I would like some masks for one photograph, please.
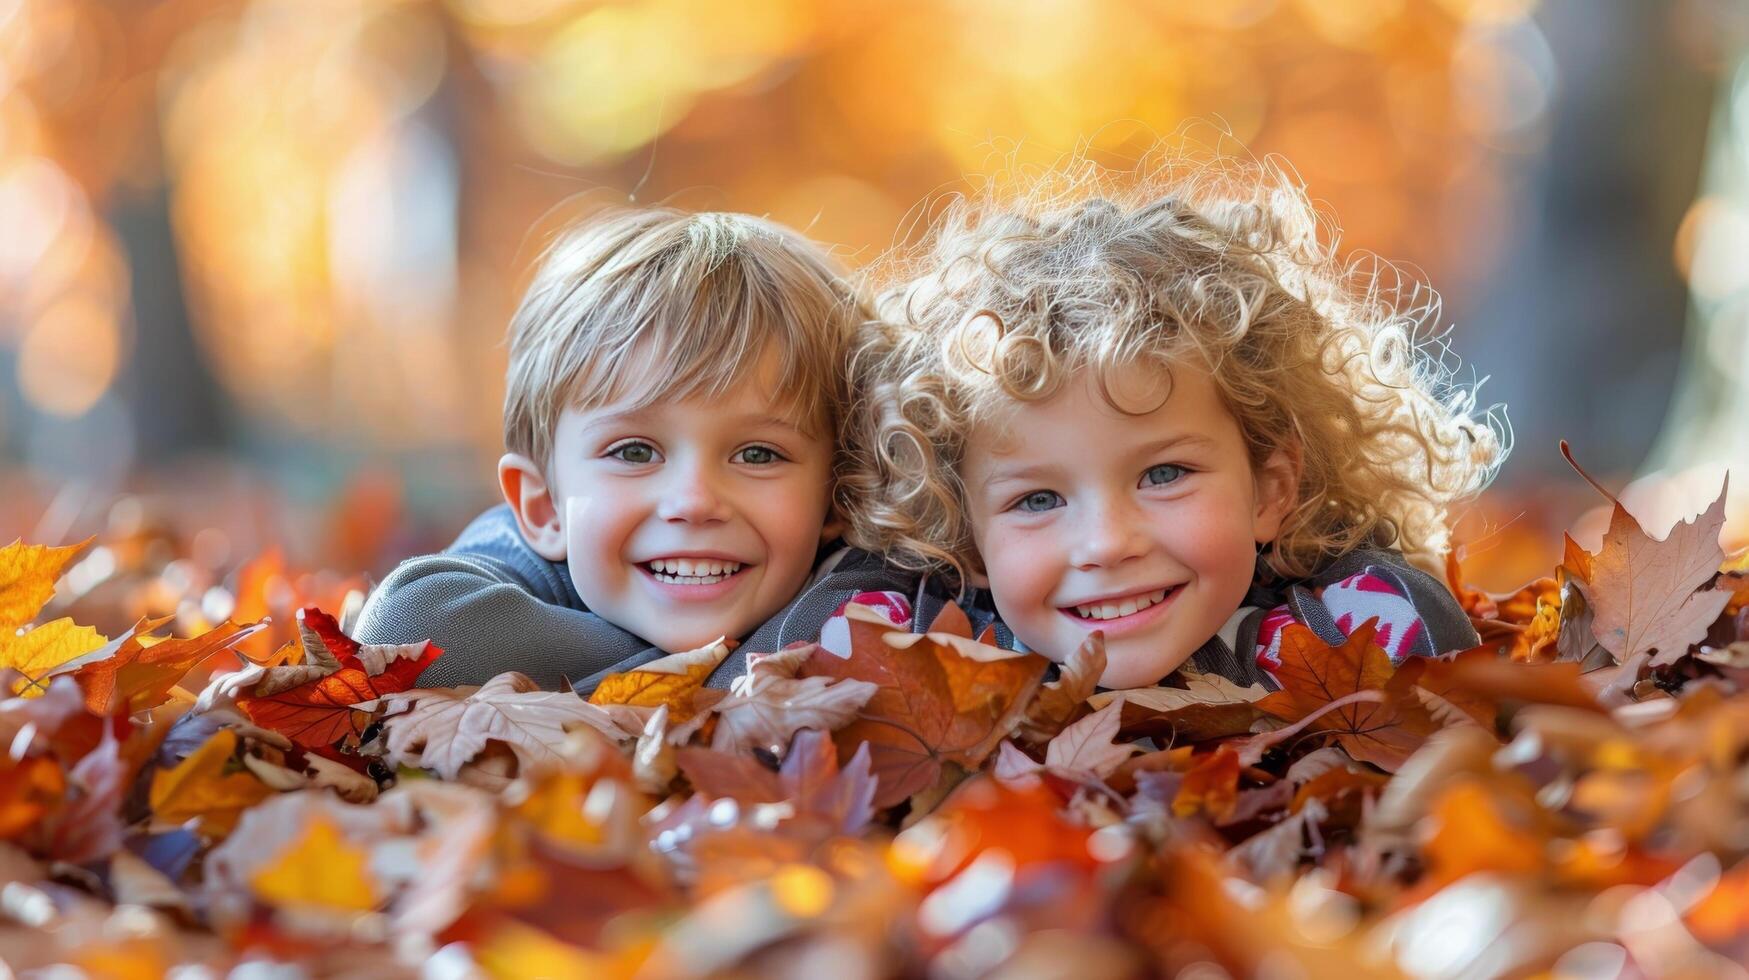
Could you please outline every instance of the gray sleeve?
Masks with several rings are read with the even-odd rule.
[[[500,673],[519,670],[547,689],[561,689],[566,680],[587,676],[650,651],[649,643],[589,612],[550,603],[535,596],[509,565],[488,557],[446,553],[410,559],[399,565],[367,599],[353,634],[362,643],[406,643],[429,639],[445,652],[418,677],[418,687],[444,687],[481,684]]]

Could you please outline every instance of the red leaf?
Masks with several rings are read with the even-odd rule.
[[[340,667],[326,676],[264,697],[242,696],[236,702],[255,724],[280,732],[297,744],[314,750],[331,746],[348,736],[363,734],[362,713],[354,706],[388,694],[409,689],[425,667],[442,654],[441,648],[427,642],[418,654],[388,661],[379,673],[370,674],[357,655],[361,646],[341,632],[332,618],[313,606],[303,610],[305,623],[335,656]]]

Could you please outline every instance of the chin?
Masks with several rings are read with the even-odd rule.
[[[1109,662],[1099,682],[1100,687],[1112,690],[1156,686],[1189,660],[1187,656],[1149,663],[1128,662],[1119,654],[1115,662]]]

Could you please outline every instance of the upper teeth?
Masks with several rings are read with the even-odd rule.
[[[1124,598],[1115,602],[1104,602],[1074,606],[1078,615],[1083,618],[1101,620],[1113,619],[1132,614],[1162,601],[1169,590],[1163,589],[1149,593]]]
[[[648,567],[656,574],[690,578],[699,577],[717,577],[731,575],[740,570],[742,563],[707,559],[659,559],[648,562]]]

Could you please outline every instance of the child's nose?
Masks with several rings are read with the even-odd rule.
[[[657,508],[657,516],[666,521],[693,523],[709,523],[725,521],[728,517],[728,509],[724,498],[713,485],[709,475],[695,470],[674,473],[675,478],[665,487]]]
[[[1145,543],[1138,529],[1134,514],[1127,508],[1120,506],[1102,506],[1090,511],[1076,530],[1070,559],[1077,568],[1109,567],[1141,555],[1145,550]]]

